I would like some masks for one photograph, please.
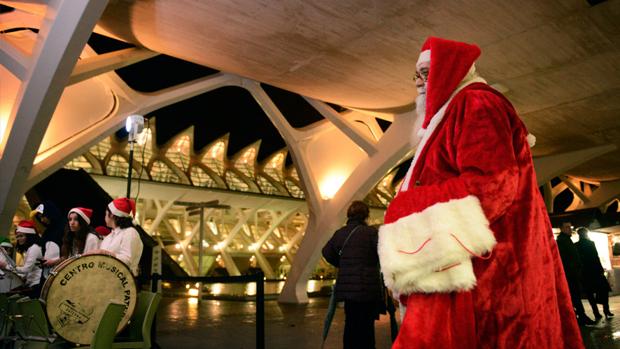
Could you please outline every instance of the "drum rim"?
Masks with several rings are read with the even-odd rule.
[[[92,254],[69,257],[54,267],[54,270],[62,265],[69,264],[67,261],[72,261],[83,257],[98,256],[104,256],[118,261],[128,269],[131,281],[136,292],[136,300],[128,320],[116,333],[117,334],[125,330],[130,323],[137,305],[137,297],[139,292],[136,281],[136,278],[133,274],[129,266],[119,259],[113,256],[106,254],[96,253],[98,254]],[[48,312],[47,301],[43,297],[44,291],[46,296],[51,286],[52,280],[56,277],[57,273],[51,274],[46,280],[41,290],[39,301],[43,304],[48,323],[55,334],[59,337],[68,342],[81,345],[89,345],[93,343],[80,343],[74,342],[62,336],[52,325]]]

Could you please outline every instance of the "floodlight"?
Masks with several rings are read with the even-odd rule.
[[[127,117],[126,121],[125,128],[128,133],[128,140],[130,145],[129,160],[128,174],[127,181],[127,193],[126,197],[129,198],[131,197],[131,182],[133,163],[134,144],[141,133],[144,129],[144,117],[141,115],[134,114]]]
[[[141,134],[144,129],[144,116],[135,114],[127,117],[126,121],[125,128],[128,133],[129,142],[135,141],[137,137]]]

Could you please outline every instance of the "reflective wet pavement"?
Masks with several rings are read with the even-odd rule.
[[[162,348],[175,348],[182,347],[186,349],[203,348],[250,349],[255,347],[255,304],[251,302],[206,300],[198,304],[195,299],[175,298],[164,298],[159,308],[157,324],[157,344]],[[328,302],[328,298],[312,298],[308,305],[298,305],[280,304],[273,300],[265,302],[265,326],[266,348],[273,349],[316,349],[320,347],[323,322]],[[617,316],[609,320],[602,319],[596,326],[582,328],[582,334],[587,349],[601,349],[620,348],[620,296],[610,298],[610,308]],[[344,326],[344,309],[337,309],[325,348],[342,348],[341,341]],[[375,325],[377,349],[390,348],[389,329],[389,318],[383,315]],[[591,315],[591,307],[584,301],[585,310]]]
[[[601,349],[616,348],[620,349],[620,296],[610,297],[610,309],[616,316],[607,320],[603,319],[594,326],[582,327],[581,330],[582,336],[587,349]],[[592,309],[587,301],[584,301],[583,304],[588,316],[594,319],[592,313]],[[602,312],[602,306],[599,305],[599,311]]]

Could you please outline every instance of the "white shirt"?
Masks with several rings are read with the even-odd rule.
[[[42,257],[46,260],[51,260],[56,259],[60,257],[60,250],[59,245],[52,241],[47,241],[45,245],[45,255]],[[42,271],[45,279],[47,279],[51,271],[54,267],[44,266]]]
[[[139,234],[135,228],[131,227],[123,229],[117,227],[113,229],[111,233],[105,237],[100,246],[100,249],[106,250],[114,253],[115,257],[127,264],[134,276],[138,276],[138,271],[139,261],[143,250],[143,246]]]
[[[83,253],[90,252],[88,251],[99,249],[101,242],[101,241],[98,236],[92,233],[88,233],[87,235]]]
[[[34,244],[27,249],[23,258],[24,262],[22,266],[17,266],[16,271],[20,276],[25,277],[27,286],[33,286],[39,284],[41,276],[42,269],[37,263],[37,259],[42,258],[42,253],[41,248],[38,244]]]
[[[44,254],[44,259],[50,260],[59,258],[60,254],[60,250],[59,245],[52,241],[48,241],[45,245],[46,249],[45,256]]]
[[[82,254],[84,254],[92,250],[95,250],[100,248],[101,240],[97,235],[92,233],[88,233],[86,237],[86,239],[84,247]],[[71,256],[75,256],[79,254],[79,253],[75,244],[75,239],[73,249],[71,253]]]

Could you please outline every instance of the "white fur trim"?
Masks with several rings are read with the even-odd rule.
[[[441,107],[431,119],[426,129],[420,129],[419,134],[421,139],[416,149],[416,151],[406,176],[402,183],[399,191],[407,191],[409,188],[409,184],[411,180],[411,175],[417,163],[418,159],[428,140],[432,135],[444,116],[445,112],[453,97],[465,87],[473,83],[479,82],[486,83],[485,80],[475,74],[475,66],[470,67],[470,72],[473,72],[473,76],[466,76],[466,77],[455,90],[449,98],[447,102]]]
[[[116,216],[121,217],[131,217],[131,215],[116,208],[116,207],[113,203],[113,201],[108,204],[108,207],[111,213]]]
[[[380,228],[378,249],[382,270],[386,284],[391,289],[402,294],[414,292],[448,292],[470,289],[475,285],[476,279],[471,266],[471,255],[467,249],[480,256],[491,251],[496,241],[479,201],[475,196],[471,195],[461,199],[456,199],[433,205],[420,212],[411,214],[392,223],[384,225]],[[442,271],[439,270],[460,263],[460,264]],[[421,249],[415,254],[403,252],[411,252]],[[426,242],[425,246],[419,249]]]
[[[431,52],[430,50],[426,50],[421,52],[418,59],[416,63],[416,66],[423,62],[430,62],[431,58]]]
[[[17,233],[32,234],[36,234],[36,233],[35,229],[26,227],[17,226],[16,231]]]
[[[534,147],[536,143],[536,138],[533,134],[529,133],[528,134],[526,138],[526,139],[530,148]]]
[[[389,288],[400,290],[403,294],[420,293],[437,293],[442,292],[465,291],[471,290],[476,284],[476,279],[471,260],[466,260],[453,267],[443,271],[437,271],[418,278],[413,283],[406,273],[397,278],[392,285],[388,285]]]
[[[68,218],[71,213],[75,213],[77,214],[84,219],[87,224],[90,224],[90,218],[84,214],[84,212],[78,209],[74,208],[68,212],[67,217]]]

